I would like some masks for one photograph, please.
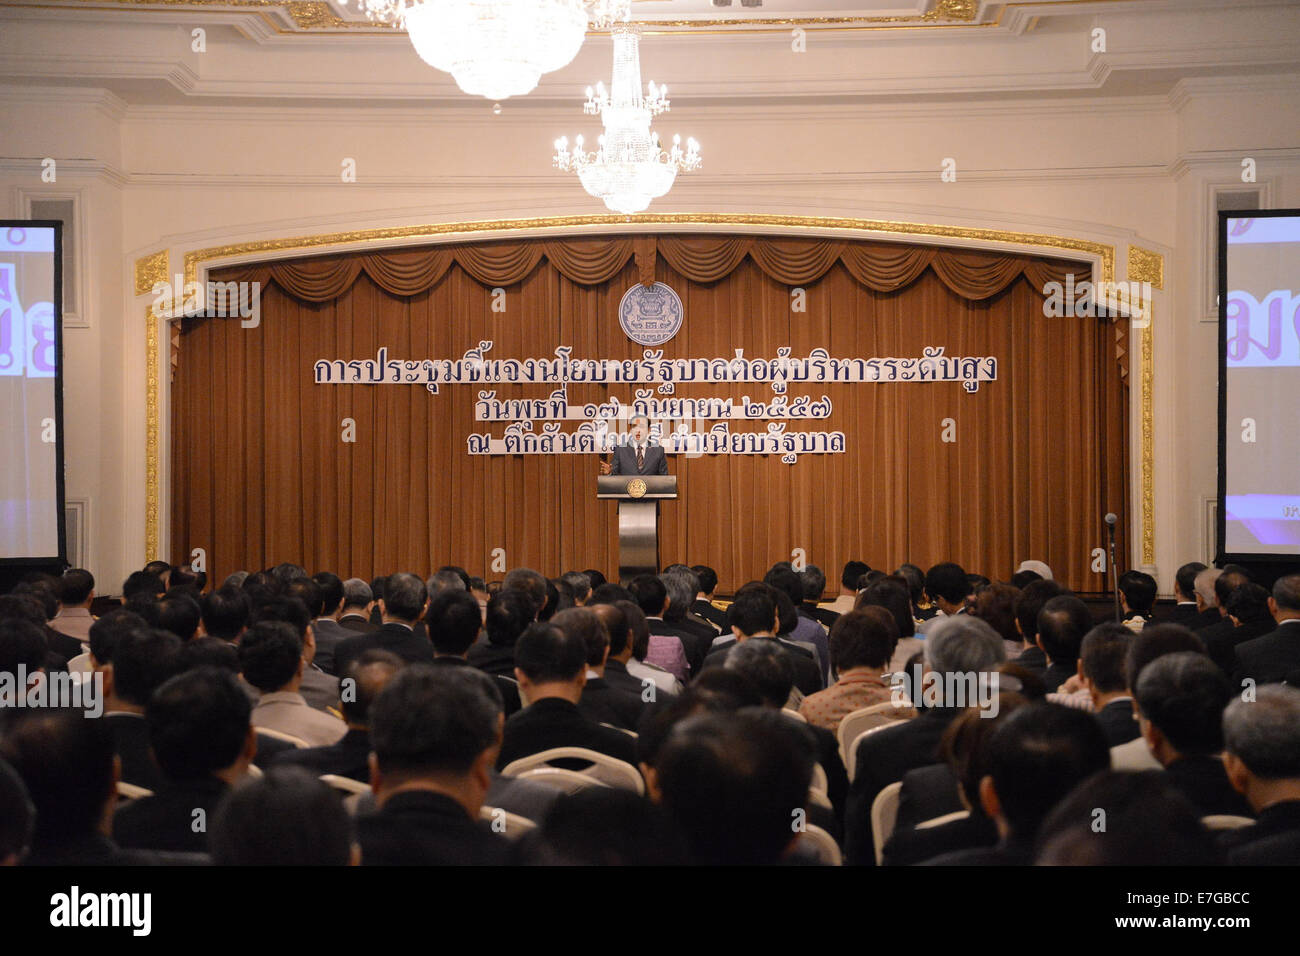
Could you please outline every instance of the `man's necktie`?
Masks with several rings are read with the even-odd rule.
[[[641,471],[644,467],[644,450],[642,446],[638,445],[636,454],[638,471]]]

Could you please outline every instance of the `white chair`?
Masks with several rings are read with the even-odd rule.
[[[146,788],[118,780],[116,787],[118,796],[124,800],[131,800],[154,795],[153,791]]]
[[[781,713],[784,716],[799,722],[807,723],[806,718],[798,711],[787,707],[782,709]]]
[[[875,859],[878,866],[882,864],[883,856],[883,848],[894,830],[900,799],[902,782],[894,782],[883,788],[874,799],[870,812]]]
[[[874,727],[887,726],[900,715],[912,712],[909,708],[896,708],[892,702],[885,702],[856,710],[848,714],[841,720],[837,732],[841,755],[847,767],[849,761],[848,746],[863,732]]]
[[[1253,825],[1256,821],[1250,818],[1236,815],[1224,814],[1202,816],[1201,822],[1208,830],[1230,830]]]
[[[69,673],[90,674],[93,670],[88,651],[71,658],[67,663],[67,669]]]
[[[273,739],[290,743],[296,747],[304,750],[310,746],[308,742],[301,738],[282,732],[268,728],[254,725],[254,730],[257,735],[263,735]]]
[[[610,729],[616,730],[629,736],[636,739],[639,735],[634,731],[611,724],[605,722],[601,722],[601,725]]]
[[[254,764],[250,764],[247,769],[246,773],[249,778],[261,778],[264,774],[260,767]]]
[[[814,788],[810,788],[807,797],[807,803],[818,806],[828,810],[834,811],[834,807],[825,791]]]
[[[915,829],[927,829],[968,818],[969,814],[969,810],[959,810],[934,818],[929,819],[916,824]]]
[[[824,793],[828,793],[828,778],[826,772],[820,763],[814,765],[811,783],[811,787]]]
[[[334,789],[346,794],[369,793],[371,789],[369,784],[344,776],[331,774],[321,775],[320,780]]]
[[[532,769],[545,767],[561,759],[575,759],[585,761],[590,765],[577,772],[607,786],[632,790],[642,796],[645,791],[644,782],[638,769],[628,763],[598,752],[584,748],[572,747],[561,747],[547,750],[513,761],[501,771],[505,776],[521,776]]]
[[[842,866],[842,854],[838,845],[830,833],[817,826],[808,824],[798,838],[798,842],[809,847],[816,852],[817,857],[822,864],[832,866]]]
[[[519,779],[529,780],[558,788],[567,794],[573,794],[590,787],[603,787],[608,786],[593,776],[567,769],[547,766],[539,766],[515,775]]]
[[[480,819],[490,824],[494,832],[500,833],[509,839],[517,839],[538,825],[533,821],[527,818],[498,807],[491,807],[484,805],[480,811]]]
[[[851,783],[854,779],[856,770],[857,749],[860,743],[865,737],[886,729],[893,723],[883,724],[868,729],[860,733],[850,744],[845,760],[846,772]]]

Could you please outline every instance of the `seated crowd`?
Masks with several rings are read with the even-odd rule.
[[[232,575],[213,588],[202,573],[156,561],[125,580],[119,607],[96,601],[94,576],[77,568],[57,579],[33,574],[0,600],[0,677],[10,689],[0,709],[0,863],[36,865],[238,864],[812,864],[897,865],[1300,864],[1300,574],[1261,588],[1242,568],[1185,564],[1176,575],[1176,604],[1156,609],[1156,580],[1139,571],[1122,575],[1120,619],[1060,586],[1045,563],[1027,560],[1007,582],[995,582],[946,561],[926,571],[907,563],[891,574],[849,561],[832,596],[822,570],[782,563],[718,601],[715,570],[678,564],[616,585],[594,569],[550,577],[522,567],[489,584],[456,567],[363,580],[288,565]]]

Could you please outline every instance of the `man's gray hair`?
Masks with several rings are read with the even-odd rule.
[[[808,602],[816,602],[822,595],[826,586],[826,577],[823,571],[817,566],[809,564],[802,572],[799,572],[804,591],[804,599]]]
[[[248,571],[240,570],[232,573],[222,582],[222,587],[228,587],[241,588],[250,574]]]
[[[368,582],[359,578],[351,578],[343,581],[343,602],[345,607],[364,607],[370,604],[374,599],[373,592]]]
[[[1268,780],[1289,779],[1300,780],[1300,689],[1278,684],[1257,688],[1255,701],[1250,702],[1237,698],[1226,708],[1223,718],[1225,750],[1240,759],[1254,776]]]
[[[462,578],[456,573],[452,571],[439,571],[429,578],[426,584],[429,595],[433,595],[441,591],[450,590],[465,590],[465,584]]]
[[[581,572],[571,571],[561,575],[561,580],[566,583],[573,589],[575,601],[589,597],[592,589],[591,576]]]
[[[1292,574],[1278,578],[1272,589],[1272,596],[1277,605],[1279,610],[1296,611],[1300,610],[1300,574]]]
[[[966,614],[960,614],[942,618],[930,628],[926,636],[923,658],[931,670],[943,674],[961,674],[993,671],[1006,659],[1005,645],[1000,635],[984,620]]]
[[[1216,607],[1218,603],[1214,585],[1216,580],[1224,572],[1216,568],[1207,568],[1197,574],[1194,580],[1194,591],[1200,596],[1207,607]]]
[[[686,569],[667,571],[659,575],[668,593],[670,607],[674,613],[679,609],[684,613],[689,610],[699,592],[700,586],[699,576],[687,568]]]

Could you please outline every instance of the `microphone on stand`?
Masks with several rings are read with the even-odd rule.
[[[1115,609],[1115,619],[1118,624],[1122,619],[1122,613],[1118,583],[1118,578],[1115,555],[1115,528],[1118,520],[1116,514],[1109,512],[1103,517],[1108,529],[1109,539],[1109,560],[1111,572],[1113,593]]]

